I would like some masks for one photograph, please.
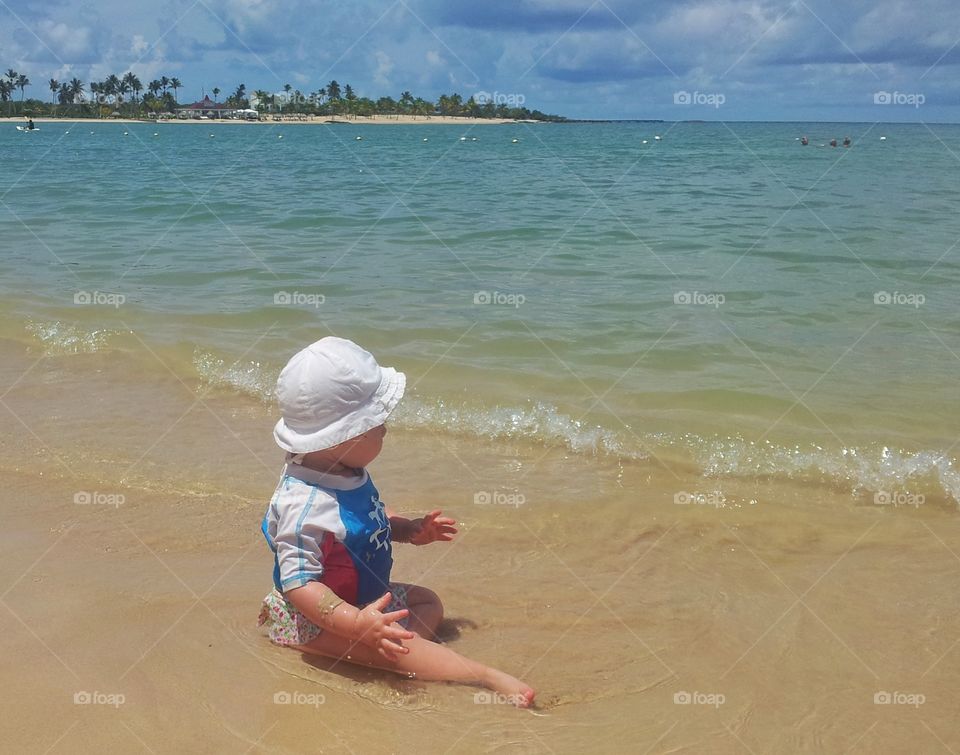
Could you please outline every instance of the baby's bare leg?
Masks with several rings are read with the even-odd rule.
[[[432,590],[416,585],[403,585],[406,589],[406,603],[410,613],[407,622],[408,628],[413,631],[428,639],[434,639],[438,628],[443,618],[443,606],[438,596]]]
[[[341,659],[356,664],[375,667],[423,680],[448,681],[470,684],[479,684],[506,696],[519,707],[528,707],[533,701],[535,694],[534,690],[514,677],[462,656],[446,647],[419,636],[403,642],[410,652],[401,656],[395,661],[389,661],[371,648],[326,631],[309,643],[294,647],[302,652]]]

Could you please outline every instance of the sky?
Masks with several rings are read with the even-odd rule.
[[[165,75],[183,80],[180,101],[194,101],[217,86],[226,94],[243,82],[249,90],[281,91],[285,83],[309,95],[332,80],[351,84],[360,96],[397,98],[404,89],[430,100],[458,91],[464,98],[484,92],[491,98],[573,118],[913,122],[960,122],[960,2],[956,0],[659,0],[299,0],[0,0],[0,70],[15,69],[32,79],[25,95],[49,100],[49,78],[95,80],[132,70],[143,82]]]

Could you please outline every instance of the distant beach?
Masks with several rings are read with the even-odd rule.
[[[268,115],[257,120],[204,118],[200,119],[165,118],[161,119],[147,118],[136,119],[126,118],[106,118],[34,117],[34,123],[119,123],[123,124],[142,123],[155,123],[160,125],[177,124],[195,125],[248,124],[258,125],[267,124],[299,125],[303,124],[338,125],[497,125],[517,123],[539,123],[535,121],[518,121],[511,119],[485,118],[475,118],[463,116],[425,115],[397,115],[345,116],[309,116],[305,115],[285,116]],[[0,123],[14,123],[18,125],[25,123],[28,118],[21,116],[15,117],[0,117]]]

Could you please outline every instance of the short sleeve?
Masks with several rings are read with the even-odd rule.
[[[297,489],[285,491],[276,501],[276,532],[273,536],[281,588],[284,592],[322,579],[324,572],[324,547],[326,539],[335,537],[337,530],[342,528],[339,518],[337,500],[328,493],[314,486],[295,484]]]

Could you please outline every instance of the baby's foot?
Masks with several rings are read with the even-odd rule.
[[[495,669],[489,669],[485,683],[488,688],[506,697],[507,701],[513,703],[518,707],[525,708],[530,707],[535,697],[535,691],[529,686],[514,677]]]

